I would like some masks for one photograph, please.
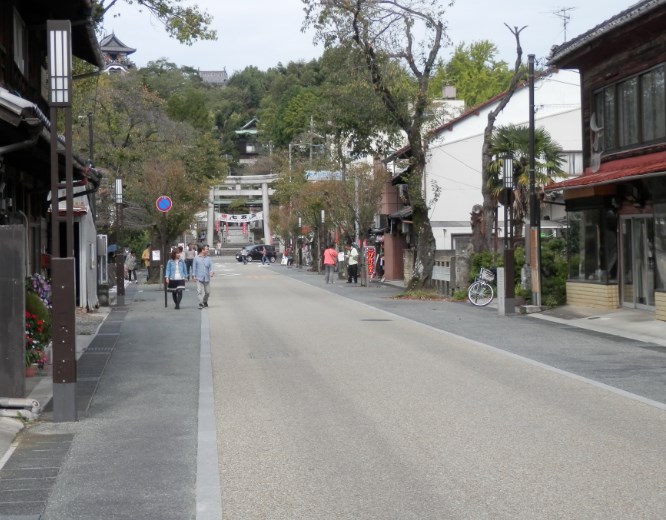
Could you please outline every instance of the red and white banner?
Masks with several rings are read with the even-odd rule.
[[[234,222],[238,223],[259,221],[263,220],[263,212],[255,212],[257,213],[243,214],[225,214],[223,213],[219,214],[218,220],[222,222]]]

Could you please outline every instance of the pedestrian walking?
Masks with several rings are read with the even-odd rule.
[[[261,261],[263,266],[264,264],[270,263],[267,256],[267,251],[265,246],[263,246],[261,251],[262,255]]]
[[[381,252],[380,253],[377,257],[376,266],[376,273],[379,278],[380,278],[380,282],[384,282],[385,280],[384,258],[384,254],[385,253]]]
[[[323,256],[323,261],[325,272],[325,278],[326,284],[334,284],[335,274],[335,268],[337,261],[337,251],[333,244],[329,244],[325,250]]]
[[[150,244],[148,244],[142,253],[142,260],[144,265],[147,269],[150,265]]]
[[[352,243],[348,245],[347,259],[348,267],[348,278],[347,283],[358,283],[358,261],[359,253],[356,245]]]
[[[208,301],[210,294],[210,284],[211,278],[214,274],[211,261],[208,255],[209,253],[209,246],[199,246],[199,251],[193,262],[193,275],[197,285],[197,291],[199,302],[198,308],[201,309],[208,306]]]
[[[172,292],[172,297],[175,305],[175,309],[180,309],[180,303],[182,299],[182,292],[185,286],[185,277],[186,269],[184,260],[180,258],[181,254],[178,249],[175,249],[171,252],[170,259],[167,264],[165,272],[165,279],[168,290]]]
[[[136,255],[134,251],[130,251],[127,256],[125,261],[125,265],[128,275],[128,281],[132,282],[132,275],[134,278],[134,283],[138,283],[136,270],[137,268],[137,262]]]
[[[193,244],[189,244],[185,256],[185,260],[187,275],[187,279],[188,281],[192,279],[193,262],[195,257],[197,253],[195,246]]]

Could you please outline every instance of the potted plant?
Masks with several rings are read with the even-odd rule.
[[[36,314],[26,311],[25,316],[25,350],[24,357],[26,369],[35,366],[42,368],[45,361],[45,350],[50,340],[50,335],[48,331],[47,323]],[[31,370],[26,370],[26,375],[30,374]]]
[[[33,375],[37,368],[43,368],[46,361],[46,350],[51,340],[50,317],[50,282],[39,274],[26,278],[25,315],[25,328],[24,361],[27,376]]]

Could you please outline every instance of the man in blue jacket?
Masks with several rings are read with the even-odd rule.
[[[212,263],[209,257],[209,245],[204,245],[198,247],[198,255],[194,258],[193,265],[193,276],[197,284],[197,292],[199,300],[198,308],[201,309],[208,306],[208,301],[210,294],[210,284],[211,278],[214,274],[213,270]]]

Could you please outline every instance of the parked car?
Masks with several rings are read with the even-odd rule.
[[[242,262],[243,260],[243,256],[246,255],[248,261],[261,261],[262,257],[262,248],[265,247],[267,252],[267,256],[270,262],[272,263],[276,262],[277,254],[274,246],[270,245],[256,244],[254,245],[248,246],[240,250],[236,253],[236,257],[237,261]]]

